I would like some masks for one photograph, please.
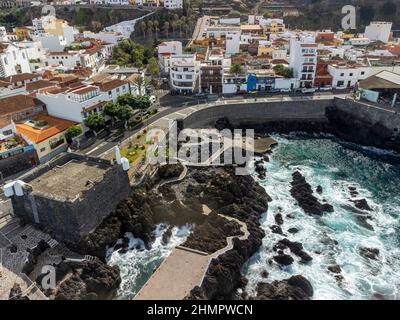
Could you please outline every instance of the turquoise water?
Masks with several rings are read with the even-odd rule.
[[[370,148],[364,148],[350,144],[345,144],[329,137],[289,135],[274,137],[279,143],[270,157],[270,162],[266,163],[267,175],[266,180],[259,180],[273,200],[270,204],[268,212],[262,220],[262,228],[267,232],[259,252],[252,257],[243,270],[249,281],[246,291],[253,295],[258,281],[271,281],[284,279],[298,273],[309,279],[314,288],[314,299],[400,299],[400,176],[400,158],[393,154]],[[271,233],[270,226],[274,224],[274,214],[281,212],[284,218],[283,230],[291,241],[299,241],[313,258],[311,264],[305,265],[296,262],[289,267],[281,268],[275,264],[270,265],[266,262],[273,256],[272,247],[282,236]],[[321,218],[310,217],[297,206],[289,191],[292,173],[297,169],[301,171],[314,190],[319,184],[324,188],[321,196],[313,192],[320,200],[325,199],[334,207],[335,212],[326,214]],[[353,205],[350,201],[349,186],[355,186],[360,194],[355,199],[366,198],[373,211],[371,224],[375,231],[369,230],[359,225],[352,210]],[[359,246],[375,248],[380,250],[379,258],[375,261],[359,256]],[[339,284],[327,267],[332,264],[338,264],[342,269],[343,281]],[[292,235],[286,232],[291,226],[301,230],[296,234]],[[260,275],[263,270],[269,271],[269,277],[265,280]],[[295,219],[289,219],[285,214],[292,214]]]

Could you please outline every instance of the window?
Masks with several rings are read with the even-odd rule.
[[[47,149],[44,147],[40,149],[40,152],[43,152]]]
[[[7,136],[8,135],[12,134],[12,130],[5,130],[4,132],[3,130],[3,135]]]
[[[365,75],[365,71],[363,71],[362,70],[361,75]]]
[[[344,73],[341,73],[340,76],[343,77],[344,75]]]
[[[8,61],[7,58],[4,58],[4,62],[7,66],[8,65]]]
[[[116,92],[119,93],[120,91],[119,87],[118,89],[117,87]]]
[[[344,86],[344,81],[338,81],[337,84],[338,87]]]
[[[349,76],[353,76],[353,73],[350,73]]]

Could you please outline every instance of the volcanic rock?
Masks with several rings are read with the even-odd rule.
[[[259,283],[257,287],[257,296],[252,299],[261,300],[309,300],[313,294],[313,290],[312,286],[308,280],[300,275],[292,276],[291,278],[280,281],[274,281],[271,283]]]
[[[327,269],[333,273],[338,274],[342,272],[340,271],[342,271],[340,266],[336,264],[334,265],[327,266],[329,267]]]
[[[291,265],[294,261],[294,260],[290,255],[284,254],[280,254],[278,255],[273,257],[273,260],[279,264],[285,266]]]
[[[379,249],[375,248],[360,247],[359,251],[360,255],[366,258],[374,260],[377,260],[377,258],[380,252],[379,253]]]
[[[283,232],[280,226],[276,225],[272,225],[271,227],[270,225],[270,228],[272,232],[273,233],[283,235]]]
[[[357,200],[349,200],[352,201],[355,205],[355,207],[361,210],[372,211],[372,208],[371,208],[366,200],[367,199],[359,199]]]
[[[274,217],[275,221],[278,225],[282,225],[284,221],[283,220],[282,214],[281,213],[277,213]]]
[[[296,199],[300,207],[307,213],[311,215],[316,215],[320,216],[326,212],[332,212],[334,211],[333,207],[329,204],[321,204],[315,196],[313,196],[313,192],[311,187],[306,181],[299,171],[297,171],[292,174],[293,179],[291,183],[292,187],[290,191],[291,195]]]

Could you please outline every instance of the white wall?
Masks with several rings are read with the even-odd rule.
[[[30,68],[29,61],[26,49],[22,49],[15,46],[16,45],[9,44],[7,48],[0,55],[0,76],[4,77],[14,75],[18,73],[19,71],[23,73],[30,73]]]

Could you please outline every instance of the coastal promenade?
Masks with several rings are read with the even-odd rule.
[[[246,224],[238,219],[224,215],[219,215],[226,219],[237,222],[240,226],[242,232],[242,236],[233,236],[227,238],[227,246],[211,254],[203,252],[182,246],[176,247],[155,272],[134,298],[134,300],[181,300],[185,298],[195,286],[200,286],[208,269],[209,265],[213,259],[233,248],[233,239],[236,238],[243,240],[248,239],[249,233]]]

